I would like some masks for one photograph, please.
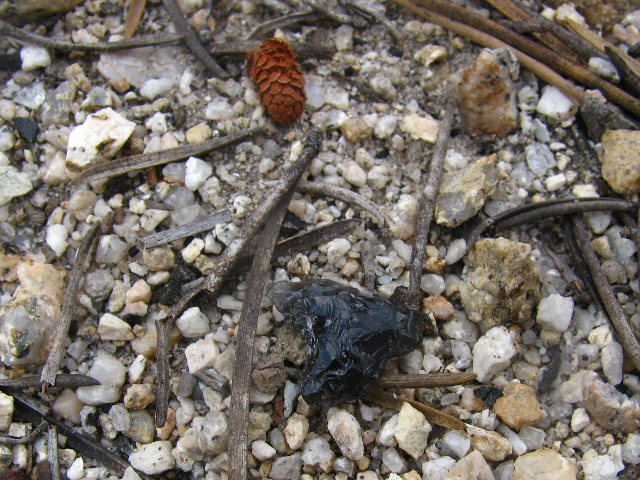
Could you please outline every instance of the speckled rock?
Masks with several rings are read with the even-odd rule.
[[[373,129],[360,117],[352,117],[342,123],[340,130],[345,139],[353,143],[358,143],[370,137],[373,133]]]
[[[519,457],[515,461],[515,468],[513,473],[512,480],[576,480],[578,471],[576,467],[561,455],[553,450],[547,448],[543,448],[534,452],[528,453]]]
[[[404,403],[400,411],[398,421],[394,431],[394,435],[400,448],[417,460],[424,452],[428,442],[429,434],[432,430],[431,426],[422,413],[417,410],[408,403]]]
[[[452,172],[446,172],[442,177],[436,202],[435,217],[437,223],[453,229],[472,217],[483,207],[485,200],[494,190],[498,180],[498,172],[495,165],[497,158],[495,154],[488,157],[484,157],[462,169]]]
[[[502,461],[508,455],[512,454],[512,447],[509,441],[498,433],[473,426],[474,425],[467,425],[466,428],[472,443],[473,448],[481,453],[484,458],[489,461]]]
[[[604,154],[602,158],[602,176],[616,193],[627,195],[640,192],[640,158],[637,154],[640,148],[640,132],[628,130],[608,130],[602,137],[602,145],[604,149]]]
[[[543,417],[543,412],[540,406],[535,389],[527,385],[516,383],[511,383],[503,389],[503,396],[498,398],[493,408],[494,413],[505,423],[516,430],[520,430],[523,426],[527,426],[537,422]]]
[[[456,462],[442,477],[442,480],[495,480],[495,478],[491,471],[491,469],[479,451],[475,450],[470,453]]]
[[[335,407],[330,409],[327,414],[328,426],[329,431],[338,445],[342,453],[349,458],[356,461],[362,459],[364,455],[364,447],[361,435],[361,428],[356,419],[346,411]]]
[[[471,250],[465,261],[468,268],[467,278],[459,286],[461,302],[470,320],[480,324],[480,328],[484,331],[496,325],[500,325],[510,322],[523,323],[530,319],[533,311],[538,302],[540,295],[537,266],[531,255],[531,245],[523,243],[516,243],[501,237],[496,239],[484,239],[477,242]]]
[[[517,74],[514,75],[514,65],[519,69],[518,62],[507,49],[498,49],[494,50],[484,49],[469,68],[463,72],[462,79],[458,89],[461,99],[461,112],[467,130],[472,134],[492,134],[505,135],[515,128],[518,113],[515,100],[515,92],[512,81],[517,79]]]

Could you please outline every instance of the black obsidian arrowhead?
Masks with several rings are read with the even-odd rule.
[[[307,357],[302,384],[302,396],[308,403],[321,407],[327,407],[356,399],[367,393],[377,381],[389,359],[406,354],[418,347],[421,343],[424,325],[421,312],[409,310],[405,305],[393,303],[373,292],[362,292],[329,280],[310,280],[296,283],[280,282],[272,284],[267,292],[267,296],[281,313],[298,328],[307,346]]]

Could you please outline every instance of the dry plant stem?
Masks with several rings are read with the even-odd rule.
[[[407,294],[407,305],[414,310],[420,310],[421,302],[420,284],[425,262],[429,230],[433,215],[448,143],[453,122],[453,105],[449,104],[441,122],[436,144],[429,167],[426,184],[423,190],[418,212],[418,216],[415,235],[412,250],[409,276],[410,282]]]
[[[272,257],[272,261],[280,257],[310,250],[321,244],[347,234],[357,227],[362,221],[358,219],[350,219],[335,222],[311,230],[279,242],[276,246]],[[250,268],[255,251],[248,251],[239,261],[233,273],[245,271]]]
[[[281,225],[293,194],[293,189],[284,195],[272,213],[260,237],[258,247],[248,279],[247,294],[244,300],[236,339],[236,351],[231,398],[231,410],[229,420],[229,477],[234,479],[243,480],[247,478],[247,459],[249,399],[249,391],[251,383],[251,374],[255,337],[261,301],[270,267],[272,254]]]
[[[58,436],[57,429],[55,425],[49,425],[48,429],[47,448],[49,468],[51,477],[51,480],[60,480],[59,452],[58,451]]]
[[[570,222],[568,217],[564,217],[562,221],[562,228],[565,242],[573,264],[576,268],[580,279],[591,299],[591,300],[599,311],[605,313],[606,311],[597,290],[573,233]]]
[[[231,215],[228,210],[224,210],[205,219],[169,229],[143,237],[138,241],[144,249],[155,247],[166,244],[175,240],[191,236],[203,232],[212,230],[217,225],[221,223],[226,223],[231,221]]]
[[[635,211],[638,205],[624,200],[594,197],[595,198],[567,198],[525,205],[511,209],[484,220],[472,230],[467,239],[467,253],[479,239],[483,232],[489,228],[504,229],[527,222],[535,221],[555,216],[594,211]]]
[[[606,45],[605,50],[610,60],[616,68],[620,76],[621,82],[630,93],[637,97],[640,97],[640,79],[637,74],[627,63],[622,56],[618,54],[615,50]]]
[[[551,50],[490,20],[486,19],[466,8],[460,7],[452,3],[439,0],[415,0],[419,5],[472,27],[479,29],[503,41],[526,54],[544,63],[551,68],[590,88],[600,89],[605,96],[610,100],[640,117],[640,101],[627,93],[584,68],[568,61]]]
[[[369,240],[364,240],[361,245],[361,255],[362,263],[364,274],[364,285],[368,290],[373,291],[375,287],[375,271],[374,258],[371,243]]]
[[[471,382],[477,378],[477,375],[472,373],[431,373],[427,374],[416,374],[390,375],[381,377],[376,384],[376,388],[431,388],[453,386]]]
[[[163,0],[163,4],[168,13],[171,20],[177,31],[184,36],[184,41],[195,57],[212,73],[216,76],[223,79],[229,78],[228,73],[220,67],[217,63],[209,54],[203,45],[201,44],[196,35],[190,27],[187,19],[182,12],[176,1],[177,0]]]
[[[442,27],[452,31],[459,35],[483,46],[491,48],[500,48],[505,47],[510,48],[517,57],[523,67],[529,70],[544,81],[555,86],[570,98],[579,103],[584,102],[584,96],[581,90],[577,88],[549,67],[498,39],[466,24],[455,21],[445,16],[430,11],[420,7],[409,0],[394,0],[400,5],[410,10],[425,19]]]
[[[600,261],[591,244],[581,216],[573,215],[571,219],[574,234],[578,243],[600,296],[626,355],[630,357],[637,370],[640,370],[640,345],[629,323],[622,307],[616,298],[604,273],[601,266]]]
[[[132,0],[128,11],[125,18],[125,36],[129,39],[133,36],[141,18],[144,12],[146,0]]]
[[[323,134],[319,129],[311,128],[308,133],[302,153],[296,162],[285,172],[276,186],[269,191],[264,199],[242,226],[237,235],[221,255],[212,272],[200,286],[183,296],[178,303],[173,306],[167,317],[161,322],[156,322],[158,330],[157,352],[158,362],[158,388],[156,398],[156,423],[158,427],[162,427],[166,420],[169,391],[168,386],[169,375],[168,364],[169,334],[175,320],[193,297],[203,290],[211,296],[215,296],[239,260],[242,254],[258,231],[265,223],[281,199],[298,181],[303,172],[317,153],[323,139]]]
[[[20,438],[16,438],[8,436],[0,436],[0,444],[10,445],[14,445],[30,443],[34,442],[48,427],[47,423],[43,421],[31,432],[28,436]]]
[[[465,424],[456,418],[424,404],[389,392],[374,388],[364,397],[364,400],[375,403],[385,407],[398,410],[402,407],[403,403],[408,403],[415,408],[424,414],[425,418],[430,422],[450,429],[461,430],[465,430]]]
[[[36,45],[61,51],[75,51],[90,52],[113,51],[126,49],[139,48],[173,42],[180,41],[184,36],[180,34],[163,34],[141,37],[136,39],[110,43],[108,42],[103,42],[92,44],[77,44],[70,42],[56,40],[26,32],[5,22],[0,19],[0,36],[7,36],[21,42]]]
[[[325,1],[317,0],[306,0],[306,3],[310,6],[315,10],[320,13],[325,17],[332,20],[340,25],[346,24],[351,25],[354,23],[352,18],[345,14],[340,14],[333,10],[328,8]]]
[[[369,7],[364,3],[360,4],[352,0],[344,0],[342,3],[350,7],[359,12],[361,12],[373,18],[385,28],[393,37],[395,41],[402,43],[404,42],[404,38],[400,30],[383,15],[382,15],[377,11]]]
[[[296,187],[298,192],[329,197],[343,201],[347,203],[356,205],[373,215],[376,219],[381,227],[387,227],[388,223],[385,216],[375,203],[369,200],[356,192],[328,184],[304,181],[300,181]]]
[[[76,254],[75,263],[70,274],[61,309],[60,318],[57,325],[55,337],[46,362],[41,374],[40,379],[43,384],[55,385],[56,381],[56,376],[66,349],[65,342],[66,342],[72,318],[76,308],[76,297],[87,259],[93,242],[100,228],[100,222],[96,222],[90,230],[86,233]]]
[[[530,13],[525,11],[510,0],[487,0],[487,2],[506,16],[511,19],[517,21],[533,21],[553,32],[534,33],[534,36],[558,54],[564,57],[568,60],[576,63],[581,59],[568,50],[566,46],[570,46],[575,52],[575,49],[557,37],[558,32],[550,25],[540,20],[540,18],[534,18]],[[570,33],[552,22],[548,22],[563,30],[569,34]]]
[[[252,32],[246,37],[246,40],[250,40],[262,38],[265,38],[278,28],[282,28],[305,21],[308,22],[314,22],[323,16],[315,11],[306,11],[304,12],[295,13],[282,16],[266,22],[254,28]]]
[[[57,374],[53,387],[58,388],[75,388],[85,386],[93,386],[101,384],[98,381],[91,377],[85,375],[65,374]],[[33,388],[41,386],[41,377],[34,375],[15,378],[0,379],[0,388]]]
[[[224,394],[228,394],[228,384],[219,380],[209,376],[203,373],[197,373],[195,376],[197,379],[213,390]]]
[[[241,142],[264,133],[264,129],[256,128],[240,133],[216,138],[195,144],[191,144],[175,148],[152,153],[131,156],[105,162],[86,169],[70,182],[71,186],[92,182],[124,174],[129,172],[182,160],[193,156],[197,156]]]
[[[40,423],[44,421],[51,425],[55,426],[60,434],[67,437],[66,447],[77,451],[78,454],[86,458],[91,458],[101,463],[105,466],[117,472],[118,476],[122,476],[127,468],[131,466],[128,461],[124,460],[116,454],[88,435],[80,435],[75,430],[64,423],[48,415],[49,409],[44,405],[30,397],[22,394],[15,395],[13,394],[15,402],[21,409],[28,421],[32,423]],[[135,472],[144,480],[151,480],[151,477],[139,471]]]
[[[259,48],[262,42],[258,40],[253,40],[249,41],[241,41],[215,44],[210,47],[210,51],[211,55],[219,56],[226,55],[233,55],[244,56],[251,51]],[[326,57],[330,57],[334,55],[336,51],[335,46],[314,44],[310,42],[299,42],[290,44],[297,56],[302,57],[312,57],[317,56]]]
[[[568,282],[572,289],[574,294],[580,296],[585,292],[585,287],[582,281],[573,271],[566,262],[563,261],[551,248],[544,244],[544,250],[551,258],[565,280]]]
[[[549,391],[553,383],[557,377],[560,370],[561,362],[561,356],[559,347],[557,345],[552,347],[548,351],[551,357],[551,361],[548,365],[546,369],[543,373],[541,380],[538,385],[538,389],[540,393],[545,393]]]

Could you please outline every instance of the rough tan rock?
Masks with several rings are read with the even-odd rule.
[[[442,480],[495,480],[495,478],[491,471],[491,469],[479,451],[474,450],[454,464],[442,478]]]
[[[512,447],[509,441],[496,432],[485,430],[471,425],[467,425],[467,432],[469,435],[473,448],[481,453],[484,458],[489,461],[502,461],[508,455],[512,454]]]
[[[545,448],[518,457],[515,462],[512,480],[575,480],[577,477],[577,468],[558,453],[550,449]]]
[[[345,121],[340,127],[342,135],[350,142],[354,143],[358,143],[369,137],[374,133],[372,129],[361,117],[353,117]]]
[[[477,242],[465,260],[469,271],[467,278],[459,287],[461,302],[470,320],[475,323],[479,323],[482,330],[486,331],[494,326],[512,322],[523,323],[530,319],[533,311],[540,298],[537,266],[531,256],[531,245],[513,242],[501,237],[497,239],[485,239]]]
[[[505,135],[516,128],[517,110],[511,74],[505,62],[504,49],[491,50],[485,49],[478,56],[471,67],[463,72],[462,81],[458,88],[461,99],[460,107],[464,123],[470,134],[490,134]]]
[[[503,396],[498,399],[494,405],[493,412],[506,424],[518,431],[523,427],[533,424],[540,420],[543,416],[543,412],[540,406],[535,389],[527,385],[516,383],[511,383],[503,389]]]
[[[604,150],[604,155],[602,161],[602,176],[616,193],[627,195],[640,192],[640,132],[627,130],[609,130],[602,137],[602,143]]]
[[[429,115],[425,116],[421,116],[414,114],[409,114],[403,118],[400,124],[400,128],[402,131],[411,135],[413,139],[426,141],[430,143],[435,143],[436,141],[440,126],[440,122]]]
[[[394,431],[394,435],[398,443],[400,448],[417,460],[424,452],[428,442],[428,436],[432,429],[431,425],[427,421],[422,413],[407,403],[404,403],[400,411],[397,425]]]
[[[455,228],[473,216],[483,207],[486,197],[493,192],[498,180],[498,173],[495,165],[497,156],[494,154],[487,157],[483,157],[461,170],[445,173],[442,178],[436,202],[435,218],[437,223],[451,228]]]
[[[432,312],[434,316],[437,320],[448,320],[452,318],[455,312],[453,305],[450,302],[440,295],[432,296],[423,299],[422,309],[423,313]]]

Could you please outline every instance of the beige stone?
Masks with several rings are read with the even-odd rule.
[[[147,283],[143,280],[138,280],[127,292],[125,295],[125,304],[128,305],[138,302],[149,303],[151,299],[152,293],[151,289]]]
[[[124,398],[124,403],[127,408],[133,410],[140,410],[145,408],[150,404],[155,401],[155,395],[153,394],[151,385],[147,384],[133,384],[128,388]]]
[[[543,412],[540,406],[535,389],[527,385],[516,383],[511,383],[503,389],[503,396],[498,399],[494,405],[493,412],[506,424],[517,431],[524,427],[535,423],[542,418]]]
[[[454,464],[442,478],[442,480],[495,480],[490,467],[485,460],[480,452],[476,450],[474,450]]]
[[[418,140],[423,140],[430,143],[435,143],[436,141],[440,126],[440,122],[429,115],[425,116],[420,116],[416,114],[410,114],[403,117],[399,128],[404,132],[410,134],[413,139]]]
[[[489,461],[502,461],[508,455],[512,454],[512,447],[509,441],[496,432],[485,430],[471,425],[467,425],[467,432],[469,435],[473,448],[481,453],[484,458]]]
[[[602,175],[612,189],[618,194],[627,195],[640,192],[640,132],[627,130],[609,130],[602,137],[602,144],[604,151],[604,155],[602,159]]]
[[[428,423],[423,414],[408,403],[404,403],[400,411],[397,425],[394,431],[394,435],[398,443],[400,448],[417,460],[424,452],[428,442],[428,436],[432,429],[431,425]]]
[[[528,453],[517,458],[514,465],[515,468],[512,476],[512,480],[576,480],[578,471],[576,467],[558,453],[550,449],[544,448],[534,452]]]
[[[352,117],[345,121],[340,127],[342,135],[350,142],[355,143],[361,142],[373,134],[372,128],[360,117]]]
[[[185,134],[187,142],[190,144],[199,143],[209,139],[212,137],[212,129],[205,123],[201,123],[187,130]]]
[[[440,295],[432,296],[423,299],[422,311],[426,314],[428,311],[433,313],[434,317],[438,320],[448,320],[452,318],[455,312],[453,305],[450,302]]]

